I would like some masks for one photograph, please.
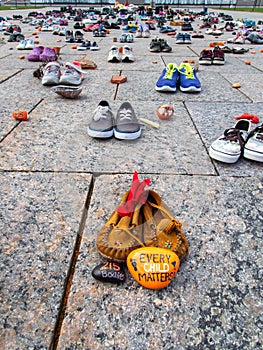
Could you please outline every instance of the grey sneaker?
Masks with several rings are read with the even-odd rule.
[[[54,85],[58,85],[60,80],[61,74],[60,67],[59,63],[55,62],[51,62],[47,64],[44,69],[44,74],[42,78],[42,85],[50,86]]]
[[[139,138],[141,134],[141,130],[140,125],[133,109],[130,103],[128,102],[124,102],[120,107],[117,113],[116,119],[116,123],[114,127],[114,135],[117,139],[126,140],[133,140]]]
[[[107,138],[112,137],[114,132],[113,129],[113,114],[107,101],[101,101],[98,106],[95,110],[92,117],[92,121],[90,123],[88,127],[88,135],[94,138]]]
[[[75,63],[71,63],[67,62],[66,65],[66,70],[62,76],[61,75],[59,83],[63,85],[71,85],[76,86],[81,84],[83,77],[83,72],[81,69],[80,65],[79,65]]]

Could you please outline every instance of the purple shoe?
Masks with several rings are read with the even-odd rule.
[[[36,46],[38,47],[34,47],[32,51],[27,57],[28,61],[31,61],[36,62],[40,61],[40,56],[42,53],[44,49],[44,47],[42,46]]]
[[[43,51],[40,55],[39,57],[40,61],[46,61],[50,62],[51,61],[55,61],[57,59],[57,55],[55,50],[53,48],[45,47]]]

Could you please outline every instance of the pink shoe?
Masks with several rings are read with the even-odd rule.
[[[40,56],[43,52],[44,51],[44,47],[42,46],[36,46],[38,47],[34,47],[32,51],[27,57],[28,61],[31,61],[36,62],[40,61]]]
[[[39,57],[40,61],[48,61],[46,62],[55,61],[57,59],[57,55],[55,50],[53,48],[45,47],[43,51],[40,55]]]

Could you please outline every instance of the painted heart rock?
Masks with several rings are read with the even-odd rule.
[[[160,289],[166,287],[171,282],[178,270],[180,265],[180,261],[177,255],[173,252],[167,249],[160,248],[156,247],[144,247],[135,250],[130,253],[127,258],[127,266],[131,274],[138,283],[147,288],[152,289]]]
[[[95,267],[92,271],[92,276],[96,279],[103,282],[106,282],[118,284],[124,282],[126,277],[125,274],[123,267],[119,264],[115,262],[111,262],[107,261],[102,263]]]

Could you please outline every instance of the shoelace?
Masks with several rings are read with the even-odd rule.
[[[209,50],[203,50],[202,55],[201,53],[201,57],[206,58],[211,58],[212,56],[211,51]]]
[[[109,107],[107,106],[98,106],[95,110],[93,116],[94,121],[98,121],[102,118],[106,119],[107,117],[107,115],[106,115],[109,110]]]
[[[132,111],[129,109],[124,109],[126,108],[122,109],[119,113],[120,117],[120,120],[126,119],[131,120],[132,118]]]
[[[220,139],[223,140],[231,142],[237,142],[242,146],[244,144],[244,140],[241,133],[240,129],[232,128],[228,129],[227,128],[224,132],[224,136]]]
[[[64,74],[64,75],[68,75],[71,74],[69,75],[74,75],[79,74],[77,75],[82,76],[82,74],[80,73],[73,67],[66,66],[66,70]]]
[[[257,133],[256,139],[261,140],[259,141],[263,141],[263,123],[262,125],[257,127],[257,128],[253,130],[249,136],[250,137],[251,137]]]
[[[57,73],[59,69],[60,68],[54,65],[50,65],[50,66],[46,68],[46,73],[49,74],[53,73],[53,72]]]
[[[170,67],[168,67],[166,68],[166,72],[164,78],[165,79],[172,79],[174,73],[176,72],[177,68],[174,66]]]
[[[195,79],[194,72],[194,66],[193,68],[190,64],[186,65],[186,63],[184,66],[183,64],[179,70],[180,74],[181,74],[185,75],[187,79]]]

